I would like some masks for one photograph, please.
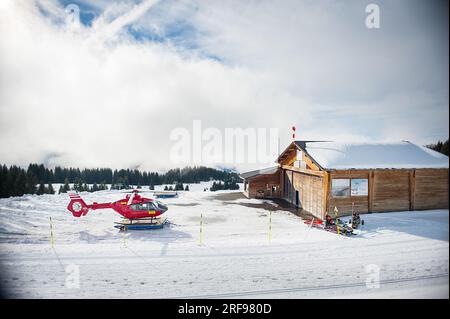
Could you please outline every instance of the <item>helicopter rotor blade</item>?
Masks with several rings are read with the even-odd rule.
[[[152,193],[156,191],[154,190],[150,190],[149,188],[149,190],[133,189],[134,190],[123,192],[124,193],[130,194],[133,193]]]
[[[131,205],[132,202],[135,196],[135,193],[131,194],[133,195],[130,195],[127,205],[127,206]]]

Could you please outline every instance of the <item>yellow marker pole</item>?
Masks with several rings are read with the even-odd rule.
[[[50,225],[50,237],[51,247],[54,248],[54,241],[53,226],[52,219],[53,218],[49,217]]]
[[[336,218],[336,223],[338,237],[340,234],[338,219],[338,210],[336,206],[335,205],[334,211]]]
[[[199,245],[202,245],[202,237],[203,229],[202,231],[203,225],[203,221],[202,214],[201,212],[200,221],[200,226],[199,241]]]
[[[271,242],[272,232],[272,227],[271,222],[272,224],[271,220],[272,222],[271,214],[271,210],[269,213],[269,243]]]

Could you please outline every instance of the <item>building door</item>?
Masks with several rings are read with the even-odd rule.
[[[295,192],[295,204],[298,209],[299,206],[299,192],[297,189]]]
[[[287,173],[284,169],[284,179],[283,196],[284,198],[288,198],[288,193],[289,189],[287,188],[289,187]]]

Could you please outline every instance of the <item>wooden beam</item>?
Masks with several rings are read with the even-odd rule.
[[[368,189],[368,211],[371,212],[373,211],[373,205],[374,189],[373,185],[374,185],[375,172],[373,171],[371,172],[369,172]]]
[[[323,177],[324,193],[323,195],[324,199],[322,217],[322,219],[324,219],[327,211],[330,199],[330,177],[329,173],[325,172]]]
[[[411,211],[415,209],[415,188],[416,180],[415,182],[416,176],[416,170],[412,170],[410,173],[409,177],[409,182],[410,200],[410,209]]]
[[[294,171],[291,171],[291,199],[290,197],[291,203],[294,203],[295,185],[294,184]]]
[[[285,190],[284,189],[284,183],[285,185],[284,176],[284,170],[281,170],[280,175],[280,197],[283,198]]]
[[[285,165],[283,165],[282,168],[286,170],[293,171],[305,174],[318,176],[323,177],[324,175],[324,171],[318,171],[306,169],[299,168],[291,166]]]

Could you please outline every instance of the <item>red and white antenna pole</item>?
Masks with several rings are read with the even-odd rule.
[[[295,139],[295,135],[296,127],[294,126],[292,126],[292,137],[294,141]]]

